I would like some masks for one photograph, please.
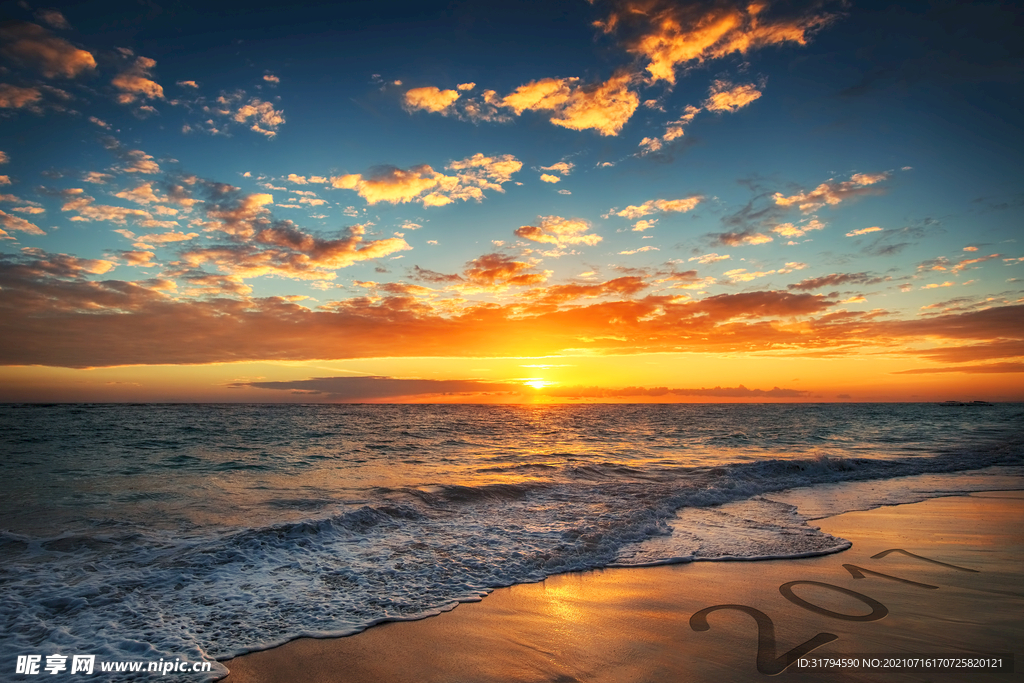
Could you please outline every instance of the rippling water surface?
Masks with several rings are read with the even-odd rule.
[[[951,408],[929,404],[448,406],[218,405],[0,405],[0,588],[5,653],[48,653],[51,647],[113,659],[176,657],[221,659],[305,635],[345,634],[385,619],[418,617],[511,583],[538,580],[552,573],[603,566],[730,558],[797,557],[841,550],[846,544],[805,524],[807,518],[962,491],[1024,487],[1024,408],[1020,404]]]

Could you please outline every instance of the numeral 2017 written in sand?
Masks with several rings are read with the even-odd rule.
[[[876,621],[886,616],[890,612],[886,606],[868,595],[828,583],[806,580],[786,582],[779,587],[780,593],[790,602],[817,614],[844,621]],[[838,639],[837,635],[823,632],[798,645],[781,655],[776,656],[776,640],[774,623],[767,614],[750,606],[735,604],[723,604],[705,608],[692,615],[689,622],[692,629],[699,632],[710,630],[708,617],[711,613],[722,610],[734,610],[750,615],[756,622],[758,629],[758,641],[756,662],[759,673],[769,675],[777,675],[812,651],[825,644]],[[798,595],[793,588],[802,585],[812,585],[846,595],[863,603],[871,610],[867,615],[853,615],[834,611],[815,604]],[[869,576],[895,581],[927,590],[937,590],[938,586],[910,580],[850,564],[841,565],[855,579],[863,579]],[[870,559],[881,559],[893,553],[898,553],[926,562],[957,571],[979,573],[975,570],[942,562],[911,553],[902,549],[889,549],[875,555]]]

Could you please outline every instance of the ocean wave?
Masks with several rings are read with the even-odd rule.
[[[639,566],[672,562],[800,557],[840,551],[848,544],[808,526],[796,506],[770,498],[772,492],[845,481],[888,481],[911,468],[908,463],[819,458],[694,469],[680,474],[675,482],[589,482],[480,486],[438,486],[429,491],[407,491],[406,501],[364,505],[319,518],[247,529],[182,535],[150,531],[61,535],[46,539],[8,533],[0,537],[0,545],[14,550],[1,572],[5,597],[0,613],[10,635],[9,651],[20,654],[65,650],[123,659],[138,658],[138,643],[146,643],[153,657],[224,658],[305,636],[347,635],[384,620],[419,618],[465,600],[476,600],[496,587],[539,580],[554,573],[608,566]],[[912,464],[917,469],[949,470],[954,464],[940,458]]]
[[[46,435],[25,414],[69,414],[60,406],[22,412],[11,422],[10,459],[2,464],[6,531],[0,531],[1,620],[8,655],[62,652],[120,659],[160,658],[222,659],[303,636],[347,635],[384,620],[421,618],[509,584],[537,581],[556,573],[610,566],[799,557],[841,551],[848,544],[807,524],[809,518],[954,492],[1021,487],[1024,475],[1024,446],[1017,426],[955,424],[926,439],[932,421],[958,419],[938,410],[858,408],[847,414],[819,408],[735,412],[721,407],[704,409],[712,426],[677,419],[691,408],[614,411],[579,406],[557,410],[566,426],[496,425],[495,417],[534,419],[534,414],[479,408],[395,409],[263,408],[151,408],[78,406],[82,443],[71,438],[65,451],[46,452]],[[848,421],[822,432],[811,427],[838,414]],[[711,438],[720,438],[739,451],[703,450]],[[133,426],[111,437],[115,417]],[[188,445],[149,452],[154,443]],[[772,447],[755,448],[766,437]]]

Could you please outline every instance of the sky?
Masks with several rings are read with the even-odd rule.
[[[574,0],[531,2],[220,4],[144,1],[0,6],[0,401],[458,402],[495,403],[1024,400],[1024,172],[1024,12],[1012,3],[788,1]]]

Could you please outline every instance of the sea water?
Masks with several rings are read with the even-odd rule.
[[[98,660],[221,660],[304,636],[346,635],[385,620],[420,618],[481,597],[492,589],[568,571],[674,562],[802,557],[840,551],[850,544],[820,531],[807,521],[848,511],[971,491],[1024,488],[1024,405],[945,407],[932,404],[600,405],[510,406],[392,405],[59,405],[0,405],[0,634],[5,677],[12,675],[16,655],[95,654]],[[212,676],[224,675],[224,666],[214,663]]]

